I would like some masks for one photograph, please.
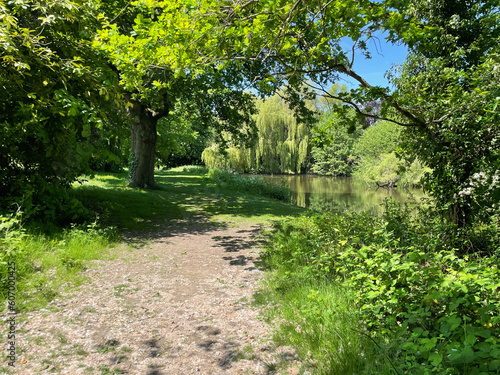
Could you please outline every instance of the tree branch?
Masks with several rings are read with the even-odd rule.
[[[307,82],[305,84],[309,87],[315,90],[320,90],[318,91],[324,92],[320,96],[327,98],[338,100],[351,106],[358,113],[366,117],[372,118],[376,120],[381,120],[391,122],[400,126],[409,127],[416,127],[419,125],[412,123],[404,123],[393,119],[372,114],[362,110],[358,104],[352,101],[342,97],[334,95],[329,92],[322,87],[315,86]]]

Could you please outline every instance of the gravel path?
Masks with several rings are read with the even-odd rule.
[[[277,362],[286,363],[285,373],[298,374],[294,354],[285,348],[273,348],[270,343],[267,325],[258,318],[258,311],[250,305],[261,272],[255,263],[258,255],[258,227],[241,224],[236,227],[217,227],[202,223],[179,222],[145,240],[132,251],[124,251],[114,260],[97,261],[86,272],[91,281],[70,294],[51,302],[57,311],[42,310],[29,313],[25,322],[20,324],[17,345],[22,349],[15,374],[143,374],[148,375],[179,374],[272,374]]]

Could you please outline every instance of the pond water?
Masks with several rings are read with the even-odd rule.
[[[407,190],[400,188],[391,189],[371,187],[363,181],[346,178],[333,177],[309,175],[261,175],[266,180],[278,184],[284,182],[292,190],[292,202],[300,206],[323,212],[346,209],[355,211],[368,210],[374,210],[378,212],[382,210],[385,198],[391,197],[400,202],[406,202],[412,200],[412,197],[418,201],[424,194],[421,189],[411,189]]]

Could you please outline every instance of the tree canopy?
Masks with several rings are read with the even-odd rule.
[[[258,136],[256,142],[245,147],[240,146],[238,140],[234,141],[232,135],[228,134],[224,142],[214,142],[203,152],[203,160],[208,167],[226,169],[241,172],[288,173],[305,173],[308,169],[308,165],[310,142],[310,124],[298,121],[286,102],[277,94],[264,101],[255,98],[257,113],[254,117]],[[225,144],[228,148],[224,149]]]
[[[484,207],[490,208],[498,198],[498,140],[499,136],[498,115],[498,38],[500,34],[500,13],[495,1],[474,1],[466,3],[454,1],[362,1],[333,1],[325,3],[310,1],[265,1],[241,1],[230,7],[218,7],[222,21],[213,28],[219,36],[206,59],[214,58],[224,62],[224,57],[251,63],[267,63],[272,73],[266,77],[258,77],[261,87],[287,85],[291,104],[307,96],[303,92],[304,85],[326,96],[348,104],[358,113],[354,122],[346,115],[347,107],[339,104],[338,111],[352,126],[368,117],[390,121],[405,128],[405,150],[409,155],[418,156],[433,170],[426,177],[426,185],[441,209],[455,222],[466,227],[477,215],[485,217]],[[397,87],[396,92],[390,92],[387,88],[373,87],[353,70],[354,49],[358,49],[368,57],[367,43],[377,30],[388,31],[388,41],[406,43],[413,55],[404,67],[401,76],[393,80]],[[359,88],[333,95],[328,89],[342,75],[347,75],[359,82]],[[379,99],[383,104],[377,113],[361,104]],[[482,176],[484,184],[477,188],[478,195],[469,194],[471,185],[478,180],[473,176]],[[347,37],[352,39],[352,50],[344,50],[342,42]],[[481,195],[487,185],[492,192],[486,202]]]
[[[154,179],[155,151],[157,139],[157,121],[183,106],[183,114],[189,107],[190,116],[195,115],[205,127],[214,129],[216,135],[226,132],[231,133],[234,141],[245,143],[255,139],[255,125],[251,116],[255,111],[252,95],[245,91],[246,77],[243,73],[254,67],[243,67],[229,62],[223,66],[214,64],[200,64],[193,52],[189,50],[189,39],[200,33],[202,25],[192,21],[199,7],[196,2],[184,1],[155,2],[151,1],[138,1],[131,3],[135,11],[131,22],[114,22],[116,18],[107,17],[103,14],[99,17],[104,20],[104,25],[94,45],[104,51],[119,73],[121,86],[127,93],[130,104],[130,112],[132,119],[132,187],[155,187]],[[222,137],[218,136],[219,141],[223,141]]]
[[[465,226],[470,220],[487,216],[487,212],[498,199],[498,113],[499,13],[496,1],[418,0],[353,1],[273,0],[179,0],[159,1],[149,0],[106,2],[90,0],[76,4],[68,0],[47,2],[22,0],[14,2],[1,2],[2,96],[2,186],[4,196],[17,196],[28,205],[35,192],[49,191],[43,184],[66,186],[90,169],[89,162],[98,150],[111,150],[116,141],[102,142],[112,136],[120,122],[112,119],[125,114],[131,127],[133,186],[154,187],[155,150],[158,136],[157,122],[171,113],[184,114],[220,134],[230,131],[232,141],[245,143],[256,139],[254,95],[269,96],[279,91],[299,120],[307,122],[315,117],[305,101],[319,95],[332,100],[338,117],[353,129],[370,126],[375,120],[386,120],[403,127],[403,149],[410,161],[417,155],[431,170],[425,184],[442,210],[455,222]],[[389,42],[406,44],[412,55],[398,73],[393,71],[392,80],[397,90],[373,86],[354,70],[356,52],[369,59],[368,45],[377,31],[385,31]],[[343,75],[354,79],[360,87],[341,92],[330,89]],[[161,134],[169,134],[162,124]]]

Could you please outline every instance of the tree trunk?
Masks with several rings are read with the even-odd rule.
[[[133,160],[130,165],[130,177],[129,186],[150,189],[156,188],[154,177],[155,158],[155,154],[157,138],[157,123],[159,118],[157,114],[150,110],[144,105],[135,101],[132,108],[129,111],[132,117],[131,132],[131,144]]]

